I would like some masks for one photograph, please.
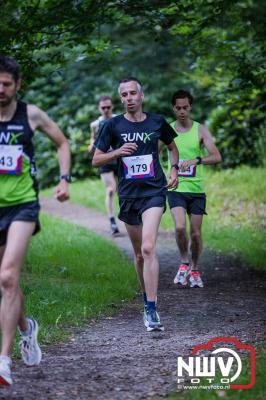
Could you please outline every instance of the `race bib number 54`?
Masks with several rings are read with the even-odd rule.
[[[20,174],[22,170],[22,156],[23,146],[21,145],[0,145],[0,174]]]
[[[145,178],[154,177],[154,166],[152,154],[148,154],[150,155],[135,156],[129,157],[122,157],[123,166],[124,170],[124,175],[126,179],[141,179]]]
[[[178,176],[183,177],[195,177],[196,175],[196,165],[192,165],[188,167],[186,168],[188,169],[183,170],[179,170],[178,172]],[[180,167],[180,163],[181,163],[186,160],[179,160],[179,165]]]

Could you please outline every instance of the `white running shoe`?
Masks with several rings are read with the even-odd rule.
[[[10,358],[6,356],[0,356],[0,387],[3,386],[11,386],[13,383],[11,375],[11,367],[12,363]]]
[[[189,275],[189,279],[190,287],[192,288],[196,287],[201,288],[204,286],[199,271],[196,271],[192,270]]]
[[[147,330],[147,332],[158,331],[164,331],[164,327],[161,322],[160,319],[158,312],[155,310],[146,310],[145,321],[144,323]]]
[[[23,334],[20,330],[20,335],[21,339],[19,343],[21,354],[23,360],[26,365],[31,366],[40,364],[42,356],[41,350],[39,346],[37,341],[38,331],[38,324],[36,320],[29,318],[27,318],[28,323],[31,329],[30,334],[28,335]]]
[[[177,284],[179,284],[183,286],[186,286],[188,282],[187,283],[187,278],[189,274],[190,269],[188,265],[184,264],[181,264],[176,275],[174,279],[174,283]]]
[[[117,222],[111,222],[111,234],[114,235],[120,233],[120,232],[116,223]]]
[[[143,319],[144,326],[147,328],[148,326],[147,311],[147,306],[148,305],[144,304]]]

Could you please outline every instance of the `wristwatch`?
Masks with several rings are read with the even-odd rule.
[[[66,182],[71,183],[72,182],[72,178],[71,175],[64,174],[66,175],[62,175],[60,176],[60,180],[65,180]]]
[[[178,172],[179,168],[178,164],[175,164],[171,165],[171,168],[175,168]]]
[[[197,161],[197,165],[202,164],[202,159],[199,155],[197,158],[196,156]]]

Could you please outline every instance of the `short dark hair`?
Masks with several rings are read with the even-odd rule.
[[[171,100],[173,107],[175,104],[177,99],[181,99],[188,98],[190,105],[192,105],[193,101],[193,97],[188,91],[184,90],[179,90],[173,93],[172,100]]]
[[[9,73],[11,74],[15,81],[17,81],[20,79],[21,75],[20,71],[20,67],[16,60],[10,57],[6,56],[0,55],[0,72],[4,72]]]
[[[123,78],[123,79],[119,81],[119,85],[122,83],[126,83],[131,81],[135,81],[136,82],[141,86],[142,86],[142,84],[139,79],[138,79],[135,77],[130,76],[130,77]]]
[[[102,101],[110,100],[112,103],[112,98],[111,97],[107,95],[102,95],[104,96],[100,96],[100,98],[98,100],[98,104]]]
[[[132,81],[137,82],[138,86],[139,86],[139,90],[142,90],[142,84],[140,80],[134,77],[130,76],[128,77],[126,77],[119,81],[119,85],[120,87],[120,84],[130,82]],[[119,87],[118,89],[119,94],[120,93],[119,91]]]

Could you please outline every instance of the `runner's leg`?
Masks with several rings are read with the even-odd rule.
[[[2,336],[2,346],[1,355],[5,355],[10,356],[13,350],[13,345],[14,337],[16,333],[16,329],[19,321],[21,329],[26,331],[27,327],[27,323],[23,311],[23,298],[21,290],[19,286],[20,271],[24,260],[29,242],[35,227],[35,222],[14,221],[9,228],[6,246],[2,257],[0,273],[0,282],[2,297],[1,301],[0,316]]]
[[[109,218],[113,218],[115,217],[114,206],[114,196],[116,192],[117,188],[117,182],[115,177],[114,172],[107,172],[101,174],[101,178],[105,186],[106,193],[105,202],[107,213]]]
[[[135,267],[142,290],[145,294],[145,287],[143,275],[143,270],[144,262],[141,250],[142,236],[142,225],[133,225],[125,224],[127,231],[133,247],[134,253],[134,257]]]
[[[175,225],[175,231],[176,241],[180,254],[181,260],[181,264],[184,263],[189,263],[188,246],[188,239],[186,231],[186,209],[182,207],[173,207],[172,209],[171,207],[171,212]]]
[[[202,244],[201,229],[203,217],[203,215],[200,215],[192,214],[188,217],[190,217],[190,233],[191,241],[190,245],[192,264],[192,270],[197,270],[198,268],[197,266],[199,257],[202,250]]]
[[[156,302],[157,296],[158,283],[159,271],[159,264],[158,259],[156,253],[156,243],[160,222],[163,212],[163,207],[152,207],[143,212],[142,217],[143,226],[142,231],[142,244],[141,249],[144,261],[144,279],[147,296],[148,301],[152,302]]]

